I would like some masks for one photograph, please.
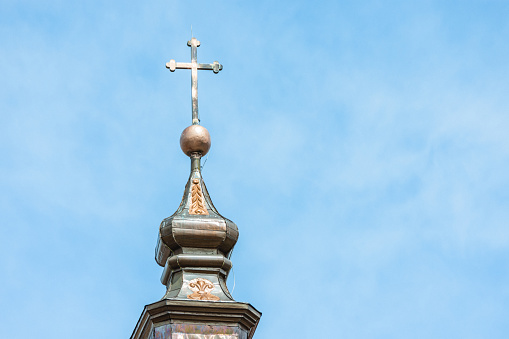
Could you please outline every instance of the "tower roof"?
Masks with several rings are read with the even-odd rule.
[[[192,117],[192,124],[183,131],[180,140],[181,149],[191,160],[191,172],[184,190],[184,194],[180,205],[174,214],[162,221],[159,230],[159,234],[156,250],[156,262],[165,268],[160,281],[167,286],[167,292],[164,298],[193,299],[217,301],[221,300],[225,301],[233,300],[226,286],[226,280],[232,265],[230,258],[234,246],[239,236],[237,225],[223,216],[215,209],[202,177],[200,160],[209,151],[211,144],[210,136],[206,128],[200,125],[198,110],[198,70],[212,70],[215,74],[222,70],[223,66],[216,61],[209,64],[202,64],[197,62],[197,49],[201,44],[194,36],[187,44],[191,49],[191,63],[183,63],[172,60],[165,65],[172,72],[178,69],[191,69]]]

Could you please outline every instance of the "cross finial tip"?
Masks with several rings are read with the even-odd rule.
[[[217,74],[218,73],[223,69],[223,67],[218,61],[214,61],[212,65],[212,68],[213,72]]]
[[[190,41],[187,42],[187,45],[190,47],[199,47],[200,45],[200,41],[199,41],[194,37],[192,37]]]
[[[171,59],[173,60],[169,60],[171,61],[166,63],[166,68],[167,68],[172,72],[174,72],[176,69],[176,63],[174,59]]]

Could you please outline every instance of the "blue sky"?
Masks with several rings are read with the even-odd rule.
[[[215,1],[135,1],[3,1],[0,16],[0,214],[3,220],[0,229],[0,338],[126,338],[131,334],[144,305],[160,300],[165,291],[159,280],[162,270],[153,260],[159,222],[177,209],[189,171],[189,160],[179,149],[180,132],[191,123],[189,71],[171,73],[163,67],[168,60],[189,61],[190,26],[201,43],[197,59],[202,62],[220,61],[225,68],[219,74],[199,73],[200,122],[212,133],[212,147],[203,174],[217,210],[237,223],[241,234],[233,255],[235,281],[234,298],[251,303],[263,313],[256,338],[503,338],[509,337],[509,12],[508,1]]]

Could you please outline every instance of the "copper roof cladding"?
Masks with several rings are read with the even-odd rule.
[[[159,265],[165,266],[167,260],[170,255],[199,253],[208,254],[219,254],[228,258],[239,236],[238,228],[235,223],[219,214],[212,202],[204,182],[197,162],[198,158],[192,158],[195,164],[184,190],[184,194],[180,205],[175,213],[161,222],[158,242],[156,248],[156,260]],[[198,209],[198,213],[193,213],[198,205],[203,205]]]

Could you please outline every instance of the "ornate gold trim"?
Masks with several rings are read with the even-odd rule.
[[[200,184],[200,180],[196,178],[192,180],[191,199],[189,210],[189,215],[209,215],[209,214],[205,205],[204,197],[201,188]]]
[[[189,281],[189,289],[195,292],[187,296],[187,298],[195,300],[203,300],[216,301],[220,300],[220,298],[210,293],[214,288],[213,283],[206,279],[199,278]]]

